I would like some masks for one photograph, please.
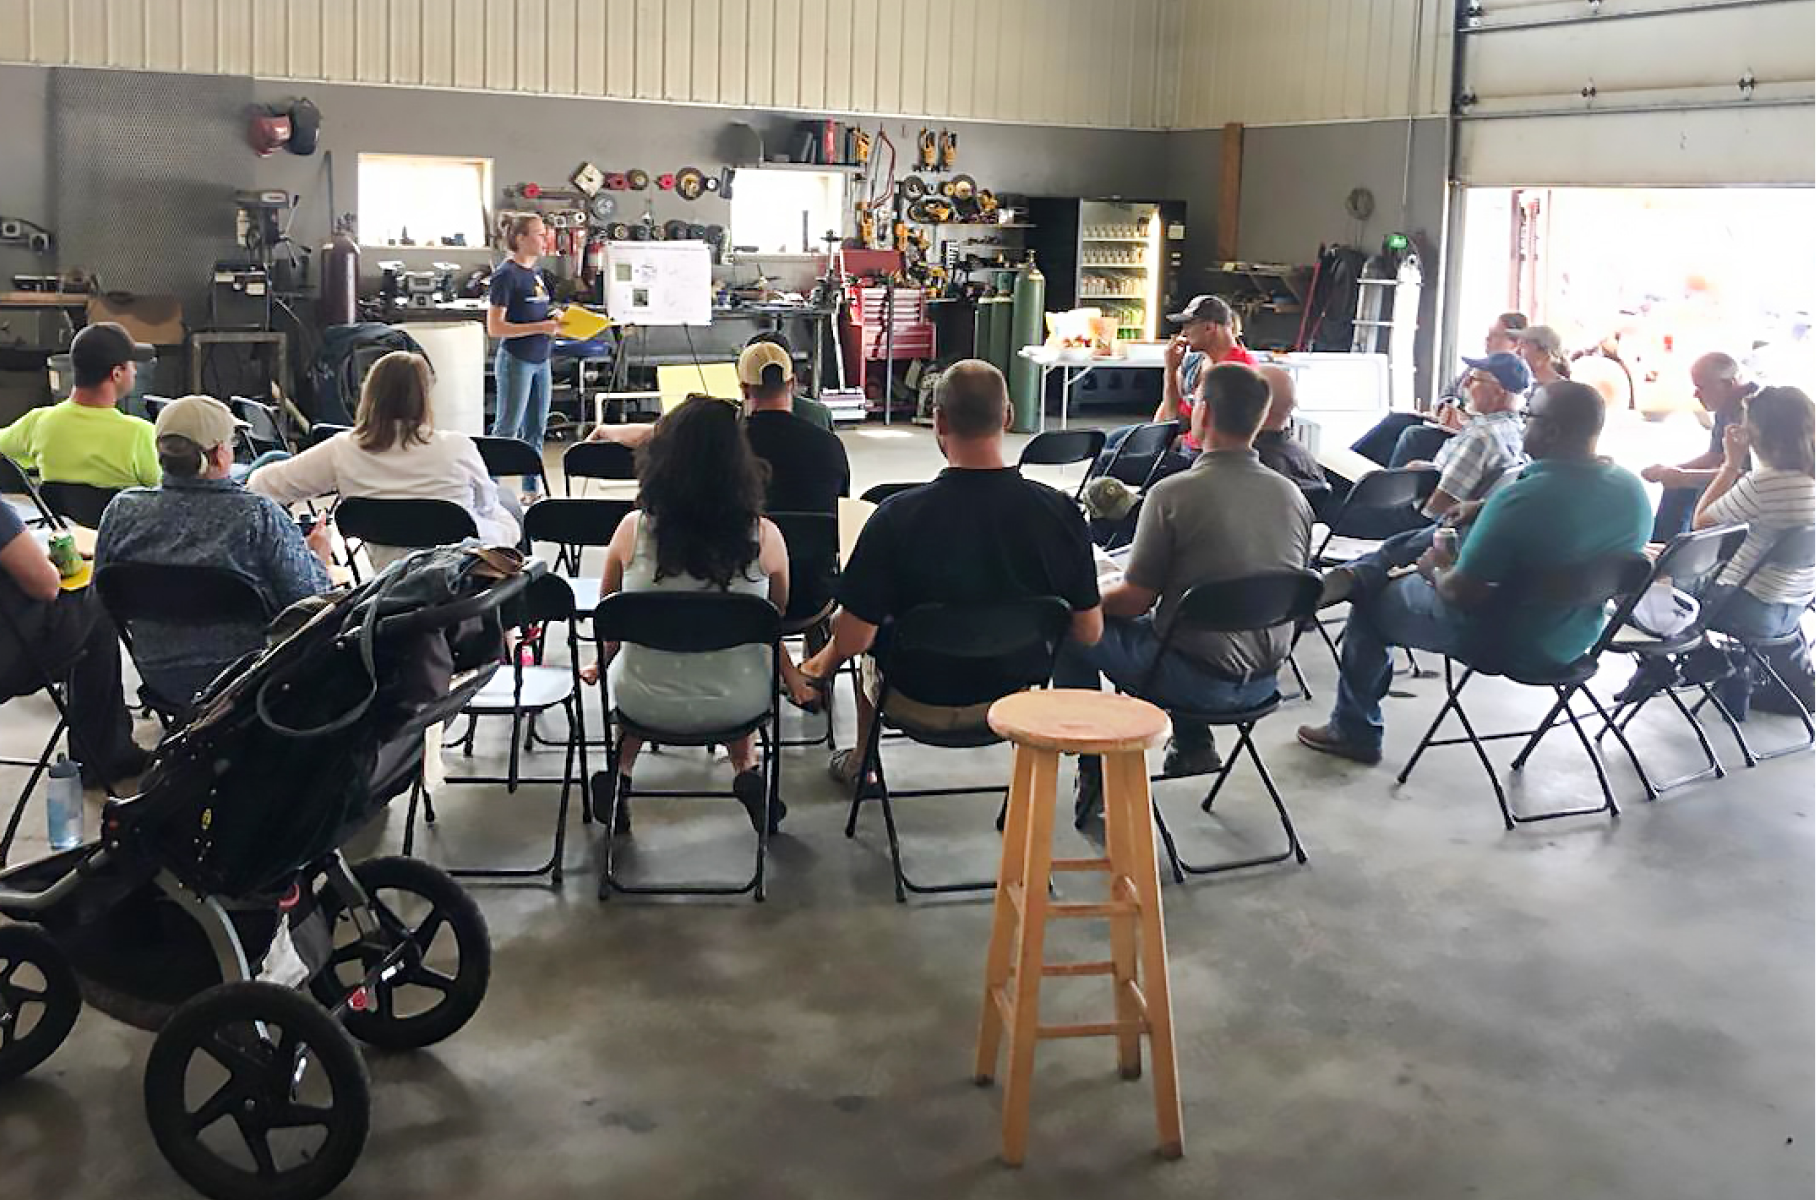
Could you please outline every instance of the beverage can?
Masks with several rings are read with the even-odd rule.
[[[1434,533],[1434,545],[1443,556],[1452,561],[1456,559],[1458,553],[1460,541],[1457,529],[1451,526],[1442,526]]]
[[[67,579],[79,574],[83,563],[77,550],[73,534],[61,533],[50,538],[48,545],[49,558],[61,577]]]

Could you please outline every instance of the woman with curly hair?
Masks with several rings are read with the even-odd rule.
[[[659,421],[639,457],[640,509],[621,521],[607,549],[601,592],[728,592],[766,597],[780,610],[786,608],[789,582],[787,547],[778,529],[761,515],[767,470],[746,442],[735,404],[702,396],[688,399]],[[767,647],[745,646],[704,653],[682,654],[627,644],[612,649],[608,671],[610,702],[637,723],[678,732],[704,732],[737,724],[768,708],[772,681]],[[733,789],[756,827],[762,820],[765,788],[752,735],[727,746],[735,774]],[[628,794],[640,740],[626,736],[620,756],[618,833],[629,833]],[[798,698],[815,696],[814,690],[784,654],[782,668],[789,691]],[[603,811],[602,797],[594,795],[595,811]]]

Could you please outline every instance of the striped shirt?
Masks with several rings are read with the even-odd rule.
[[[1459,501],[1480,499],[1509,468],[1525,464],[1527,460],[1523,445],[1524,420],[1511,410],[1475,415],[1456,436],[1448,440],[1435,457],[1434,464],[1441,473],[1437,488]]]
[[[1782,471],[1761,467],[1745,475],[1704,511],[1705,520],[1720,524],[1749,524],[1748,537],[1720,578],[1721,584],[1739,583],[1785,530],[1816,524],[1816,478],[1796,471]],[[1747,584],[1746,590],[1764,603],[1804,605],[1816,590],[1816,570],[1765,567]]]

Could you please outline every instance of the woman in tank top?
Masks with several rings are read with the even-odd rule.
[[[761,515],[766,470],[744,439],[735,404],[698,396],[677,407],[657,424],[640,461],[640,509],[622,520],[607,550],[601,592],[728,592],[766,597],[780,610],[787,608],[788,552],[779,530]],[[748,646],[686,655],[627,644],[610,648],[607,675],[610,703],[637,723],[677,732],[703,732],[738,725],[767,710],[771,702],[770,650],[766,647]],[[732,788],[756,827],[761,821],[766,790],[753,735],[727,745],[735,775]],[[626,737],[619,762],[618,833],[629,833],[628,793],[640,740]],[[795,697],[812,697],[813,688],[784,653],[782,663],[785,684]]]

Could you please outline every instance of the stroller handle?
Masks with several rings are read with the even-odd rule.
[[[533,560],[518,574],[504,580],[476,595],[444,604],[380,618],[377,629],[379,636],[389,636],[437,629],[460,623],[496,609],[523,591],[534,579],[546,574],[547,566]]]

